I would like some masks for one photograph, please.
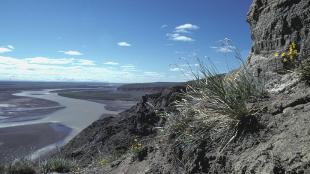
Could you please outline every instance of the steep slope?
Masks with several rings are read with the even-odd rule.
[[[61,149],[61,154],[57,154],[65,157],[77,160],[81,166],[86,166],[95,162],[103,158],[107,160],[113,159],[119,157],[129,150],[134,140],[134,139],[149,138],[153,138],[156,134],[157,130],[156,127],[161,127],[166,121],[157,113],[160,111],[168,111],[173,109],[172,103],[178,99],[181,92],[186,89],[182,86],[178,86],[163,90],[163,92],[155,94],[145,95],[137,105],[128,110],[123,112],[118,115],[104,116],[104,118],[97,121],[84,130],[64,147]]]
[[[269,94],[260,98],[256,98],[246,103],[254,110],[255,122],[251,123],[252,128],[239,133],[232,127],[227,126],[229,121],[223,115],[215,115],[209,118],[210,124],[206,127],[198,127],[197,129],[203,131],[203,137],[197,139],[195,143],[191,144],[185,141],[180,142],[174,132],[166,132],[169,120],[169,113],[178,115],[174,101],[179,101],[182,96],[180,92],[185,90],[185,87],[175,87],[158,94],[147,95],[134,107],[118,116],[113,116],[97,121],[85,130],[77,137],[64,147],[62,151],[65,157],[77,159],[84,168],[84,173],[133,174],[163,174],[174,173],[178,174],[195,173],[219,173],[223,174],[238,173],[268,173],[285,174],[310,173],[310,87],[300,80],[298,72],[295,67],[284,73],[279,73],[274,65],[273,56],[275,52],[286,50],[291,42],[297,43],[300,59],[307,59],[310,53],[306,50],[310,47],[309,25],[310,0],[254,0],[248,15],[248,21],[252,29],[253,47],[247,65],[256,74],[260,68]],[[234,137],[235,131],[237,136],[226,143],[227,137]],[[166,112],[165,118],[161,115]],[[188,144],[193,146],[188,149]]]
[[[248,20],[249,24],[250,24],[253,42],[252,53],[261,55],[271,53],[287,48],[290,42],[294,41],[300,44],[300,49],[302,54],[308,54],[310,50],[310,37],[309,33],[310,27],[310,4],[309,0],[254,0],[254,1],[248,14]]]
[[[267,88],[272,88],[272,85],[280,85],[278,84],[274,84],[282,78],[281,74],[275,73],[278,69],[283,67],[283,63],[281,61],[281,53],[285,53],[288,57],[289,45],[294,42],[296,45],[299,55],[297,61],[301,61],[309,56],[310,52],[310,0],[254,0],[248,13],[247,20],[250,25],[251,31],[251,35],[253,42],[251,52],[249,56],[248,64],[255,74],[260,68],[264,73],[267,83]],[[280,55],[277,62],[275,62],[275,54],[277,51]]]

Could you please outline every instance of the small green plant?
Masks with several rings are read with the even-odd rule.
[[[8,164],[7,170],[6,168],[8,174],[36,174],[35,168],[32,162],[28,160],[22,159],[23,160],[19,160],[14,162],[9,165]]]
[[[45,161],[41,162],[40,166],[41,170],[42,173],[46,174],[50,172],[66,173],[71,172],[75,170],[76,170],[76,166],[75,162],[63,158],[55,157],[56,158],[52,158]]]
[[[303,65],[300,71],[301,75],[301,80],[305,81],[309,86],[310,82],[310,60],[308,59],[306,59],[303,63]]]
[[[98,160],[97,163],[100,167],[105,167],[110,161],[108,159],[102,158]]]
[[[143,147],[142,143],[137,140],[139,139],[134,139],[133,144],[132,142],[131,151],[132,149],[134,159],[139,159],[137,160],[142,161],[147,155],[147,148],[145,147]]]
[[[276,52],[274,55],[274,60],[277,71],[278,71],[278,62],[282,63],[283,65],[284,70],[287,69],[291,69],[289,68],[295,67],[300,64],[300,60],[298,60],[299,56],[297,45],[296,46],[295,42],[291,42],[287,50],[286,50],[282,52]],[[282,72],[281,70],[278,72]]]
[[[6,169],[5,165],[1,164],[0,165],[0,172],[1,174],[5,173],[5,169]]]
[[[134,154],[138,154],[143,148],[142,144],[139,142],[137,138],[135,138],[132,144],[131,149]]]
[[[203,104],[204,108],[200,108],[203,110],[207,110],[207,112],[212,112],[224,115],[226,115],[235,120],[241,120],[250,115],[250,112],[246,106],[246,102],[253,98],[261,95],[264,91],[261,81],[257,78],[252,75],[244,66],[235,72],[229,73],[225,76],[218,73],[214,67],[208,67],[204,64],[200,62],[200,72],[202,75],[202,77],[195,75],[196,79],[193,84],[188,86],[189,89],[187,94],[187,98],[199,98]]]
[[[165,131],[169,136],[170,140],[174,142],[172,146],[175,151],[174,155],[177,163],[180,163],[185,169],[188,164],[190,167],[190,160],[198,148],[207,148],[215,142],[219,142],[222,144],[218,149],[220,153],[225,150],[228,145],[237,137],[244,133],[253,132],[260,128],[256,119],[254,109],[250,107],[249,102],[253,102],[266,94],[263,76],[256,77],[247,67],[242,58],[240,53],[235,49],[235,58],[241,62],[241,67],[226,74],[219,73],[212,61],[205,63],[202,60],[198,59],[197,71],[189,67],[190,72],[194,79],[187,84],[187,89],[182,95],[183,97],[181,101],[176,101],[176,108],[177,112],[167,113],[167,122],[165,126]],[[231,48],[236,48],[232,46]]]

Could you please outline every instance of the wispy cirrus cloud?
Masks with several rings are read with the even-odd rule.
[[[162,24],[164,25],[161,25],[162,30],[163,29],[168,27],[168,25],[166,24]]]
[[[147,71],[139,70],[135,65],[131,64],[127,64],[120,66],[107,67],[97,64],[91,60],[87,59],[63,58],[51,58],[45,57],[21,58],[10,57],[4,56],[0,56],[0,80],[20,80],[43,81],[97,81],[129,83],[132,82],[142,82],[163,81],[167,77],[161,73],[153,71]]]
[[[122,71],[136,71],[136,67],[134,65],[130,64],[126,65],[119,66],[122,68]]]
[[[191,31],[198,30],[199,28],[199,26],[188,23],[175,27],[175,32],[180,33],[189,33]]]
[[[2,47],[4,46],[0,47],[0,53],[4,53],[11,52],[15,49],[12,45],[8,45],[6,46]]]
[[[60,65],[64,65],[73,63],[74,59],[72,58],[67,58],[69,59],[63,58],[57,59],[53,59],[45,57],[35,57],[31,58],[25,58],[24,60],[31,64],[43,64]]]
[[[219,45],[220,46],[214,46],[210,47],[210,48],[214,49],[218,52],[223,53],[231,53],[235,51],[236,49],[236,48],[232,43],[231,39],[227,38],[222,39],[224,40],[220,40],[218,41]]]
[[[75,65],[84,66],[95,66],[96,64],[94,61],[85,59],[76,59],[76,62],[74,63]]]
[[[132,45],[130,43],[123,41],[122,42],[118,42],[117,45],[123,47],[130,47]]]
[[[12,50],[16,48],[15,47],[11,45],[7,45],[8,48]]]
[[[167,35],[169,39],[175,41],[190,42],[194,41],[194,39],[190,38],[192,37],[182,35],[178,33],[168,33]]]
[[[88,66],[92,66],[96,65],[94,61],[85,59],[66,58],[56,58],[38,57],[34,57],[32,58],[26,58],[22,60],[25,60],[27,63],[32,64],[37,64],[54,65],[73,65]]]
[[[175,41],[188,42],[192,42],[196,40],[194,39],[193,39],[191,35],[192,31],[198,30],[199,28],[199,26],[188,23],[182,25],[180,25],[174,28],[174,29],[172,33],[168,33],[166,34],[169,40]]]
[[[57,51],[65,54],[67,55],[76,56],[78,56],[82,55],[84,54],[79,51],[73,50],[68,50],[66,51]]]
[[[110,65],[115,66],[120,64],[117,62],[109,61],[104,63],[106,65]]]
[[[169,69],[170,71],[175,72],[181,71],[182,69],[177,67],[173,67]]]

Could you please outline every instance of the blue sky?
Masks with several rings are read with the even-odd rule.
[[[196,56],[204,60],[207,55],[222,72],[230,68],[236,67],[236,62],[231,54],[232,46],[220,44],[219,40],[231,39],[245,57],[251,46],[249,26],[246,22],[246,16],[251,0],[218,0],[214,1],[200,0],[58,0],[0,0],[0,13],[1,19],[0,36],[0,80],[68,81],[94,81],[117,82],[183,81],[188,79],[182,70],[183,64],[188,61],[194,66]]]

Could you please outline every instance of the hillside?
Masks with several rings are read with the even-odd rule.
[[[299,72],[300,66],[286,68],[284,63],[274,66],[274,52],[286,50],[293,41],[298,45],[300,59],[306,59],[308,55],[309,40],[310,4],[308,0],[293,1],[289,0],[274,1],[268,0],[254,0],[248,15],[248,21],[252,30],[253,46],[248,59],[247,67],[255,74],[260,70],[266,85],[267,95],[248,101],[247,106],[254,110],[253,119],[244,124],[251,126],[235,132],[236,127],[230,126],[230,121],[223,116],[215,115],[205,120],[210,123],[205,127],[199,126],[193,130],[203,130],[204,134],[192,134],[204,136],[195,139],[195,144],[191,141],[180,141],[180,136],[175,132],[164,132],[175,129],[169,128],[169,117],[162,117],[162,113],[180,114],[174,101],[182,96],[179,92],[186,91],[185,87],[175,87],[158,94],[144,96],[140,103],[131,109],[116,116],[97,121],[84,131],[64,148],[65,157],[78,160],[80,164],[86,166],[85,173],[159,173],[291,173],[310,173],[310,130],[309,126],[310,120],[309,114],[310,110],[310,88],[305,82],[300,80]],[[279,74],[279,69],[287,70]],[[225,143],[228,137],[233,137]],[[106,161],[103,165],[101,161]]]
[[[219,173],[223,174],[240,173],[244,174],[251,173],[263,174],[268,173],[282,174],[287,173],[293,174],[310,173],[310,89],[309,85],[310,64],[306,62],[309,56],[310,40],[309,32],[310,18],[310,0],[254,0],[248,14],[247,20],[250,25],[253,42],[252,49],[245,66],[234,72],[225,76],[206,76],[205,81],[201,79],[191,82],[195,85],[181,85],[168,88],[159,93],[144,95],[137,105],[124,112],[98,120],[87,128],[60,150],[55,156],[60,156],[68,160],[75,160],[80,168],[80,173],[89,174],[122,174],[156,174]],[[254,90],[259,84],[264,89],[259,94]],[[242,79],[244,69],[248,69],[250,73]],[[252,79],[259,79],[258,84],[252,84]],[[215,84],[200,83],[210,81]],[[216,91],[218,87],[223,91]],[[135,85],[129,87],[134,89]],[[247,81],[250,75],[251,79]]]

